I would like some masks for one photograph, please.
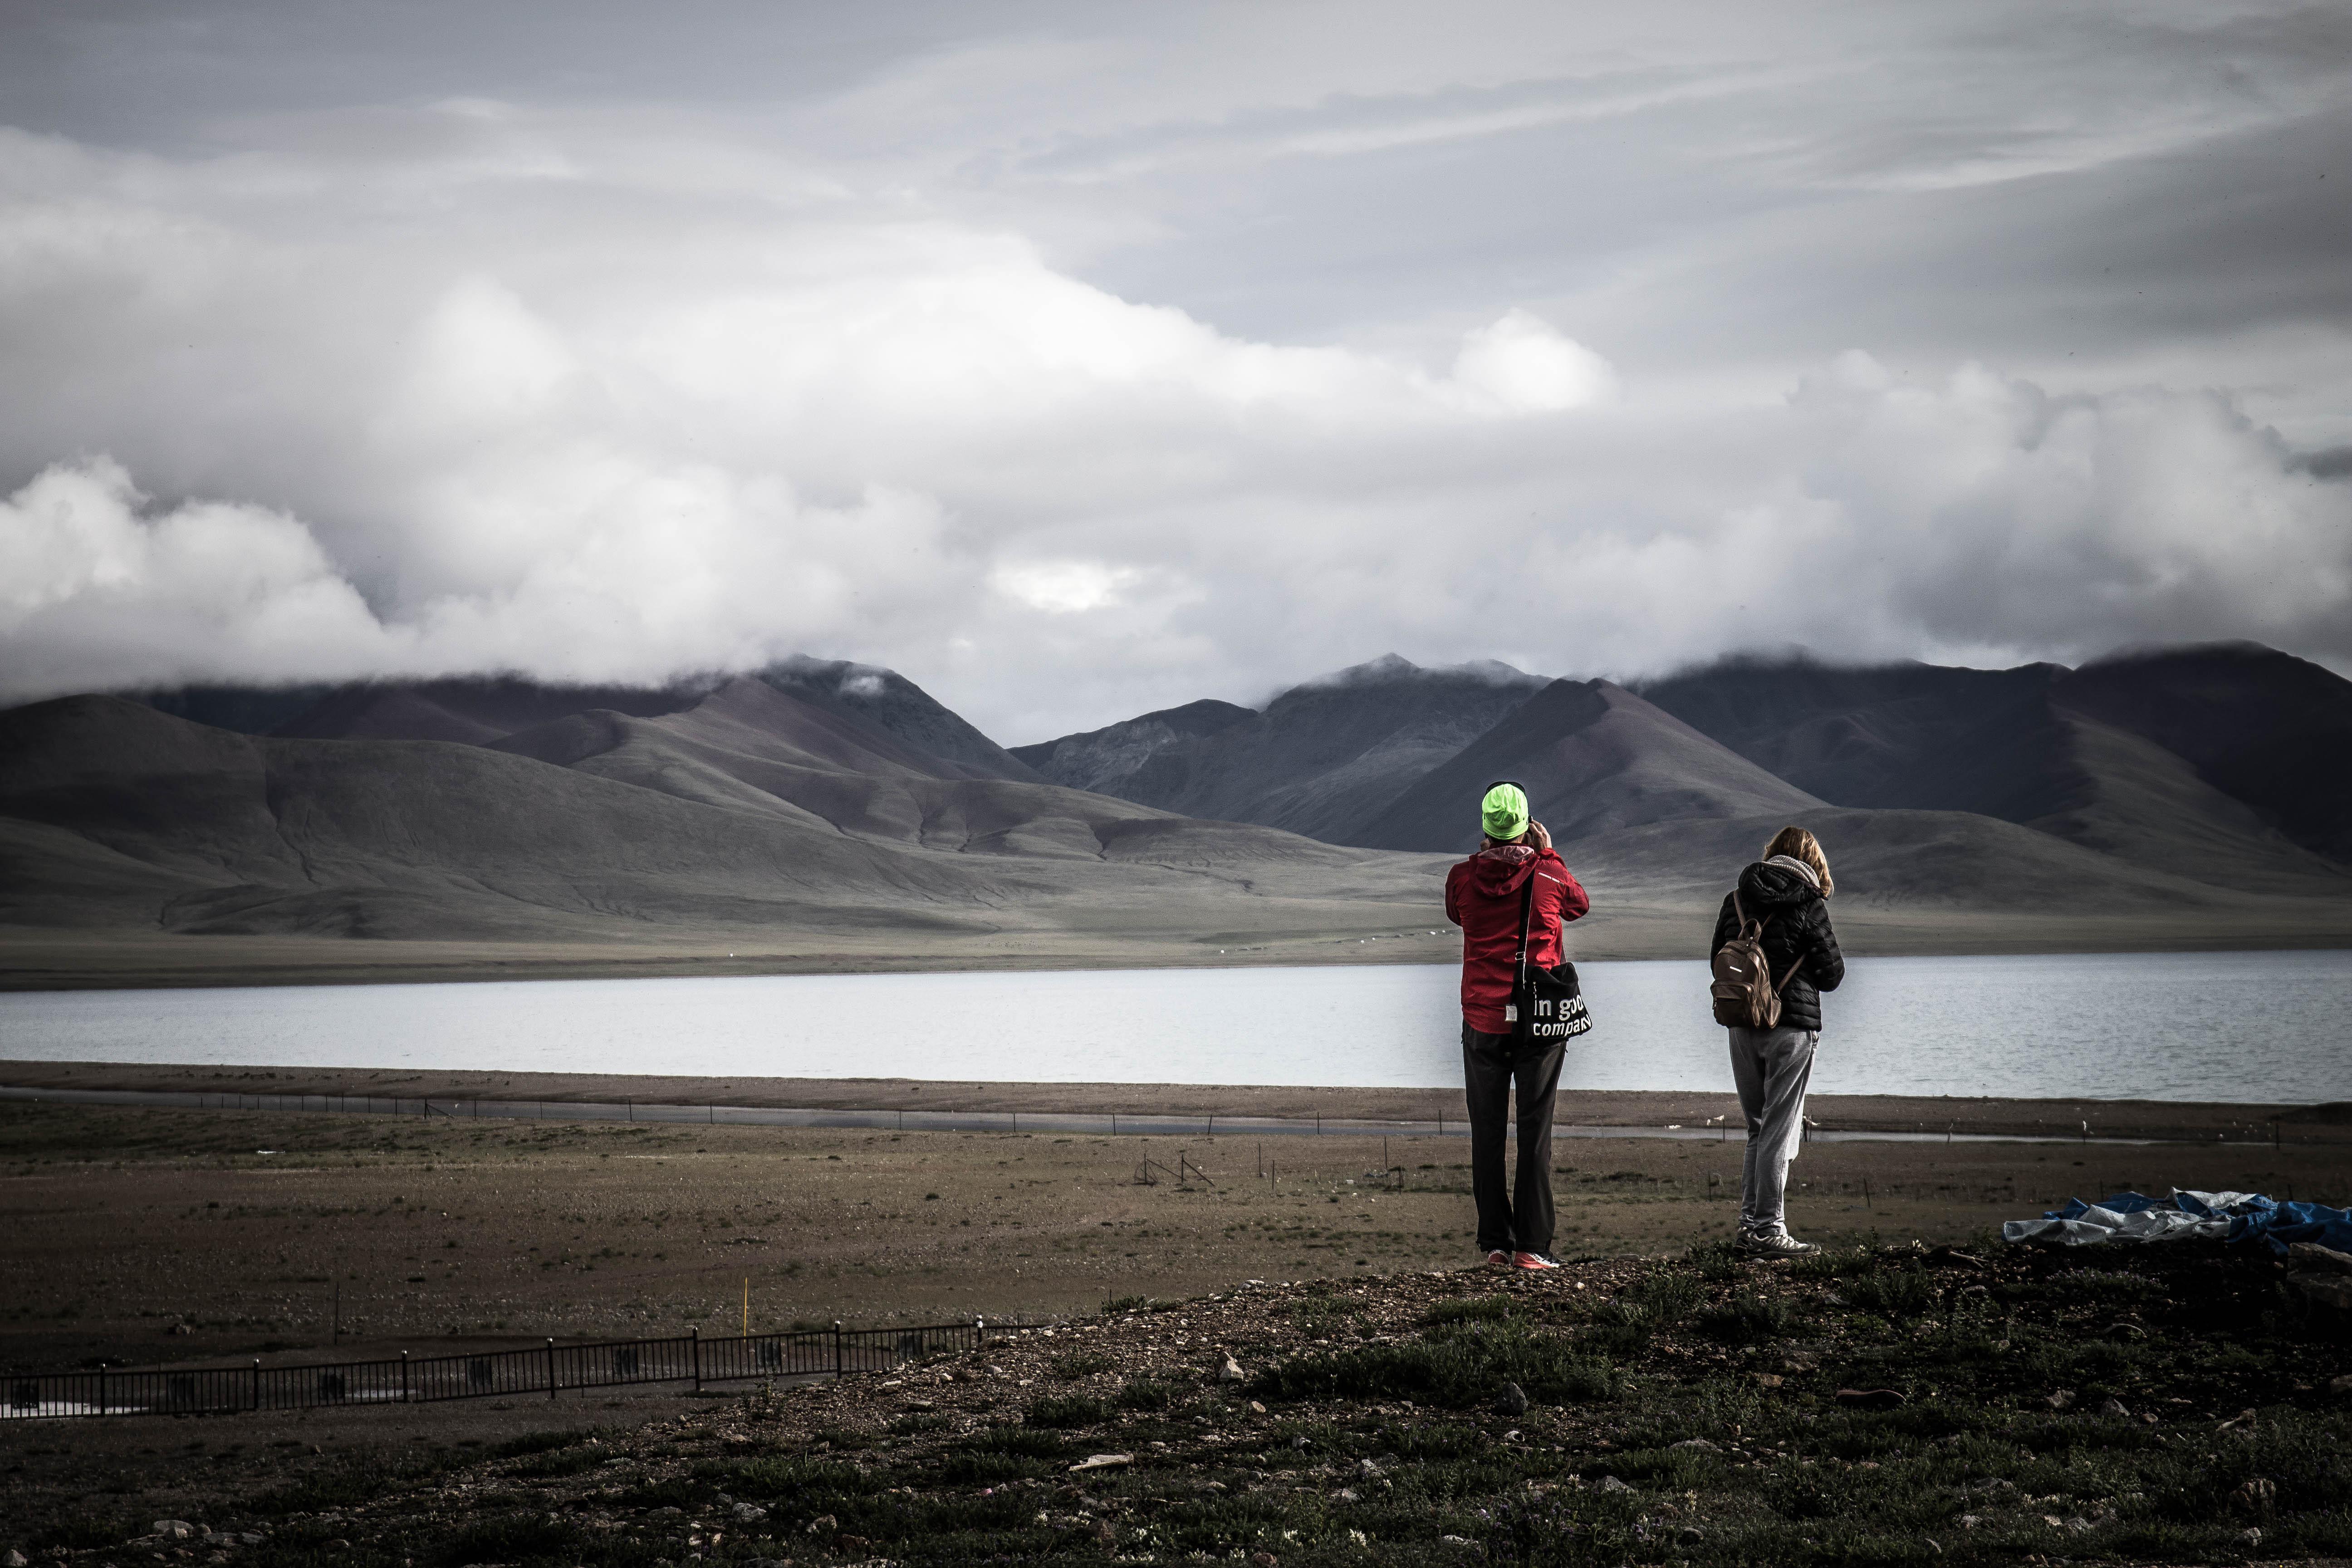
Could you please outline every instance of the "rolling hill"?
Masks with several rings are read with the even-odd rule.
[[[1444,867],[1475,842],[1475,800],[1494,778],[1517,778],[1597,900],[1580,952],[1685,956],[1725,879],[1783,822],[1813,826],[1839,868],[1839,922],[1859,952],[2066,946],[2199,946],[2352,942],[2352,795],[2337,784],[2352,738],[2352,683],[2271,650],[2231,646],[1997,671],[1738,659],[1631,689],[1601,680],[1544,680],[1496,664],[1427,670],[1388,658],[1286,690],[1260,711],[1207,700],[1009,752],[895,672],[810,658],[657,689],[562,688],[500,679],[65,698],[0,712],[0,954],[162,943],[236,974],[247,953],[321,942],[341,953],[443,943],[469,952],[760,951],[791,963],[1223,962],[1451,957],[1436,897]],[[10,984],[93,972],[82,950],[59,959],[0,961]]]
[[[632,926],[704,931],[965,932],[1088,928],[1211,931],[1266,922],[1328,928],[1421,915],[1435,869],[1251,826],[1201,822],[1055,785],[967,776],[968,766],[929,757],[861,721],[745,677],[671,714],[570,713],[488,746],[446,741],[249,736],[194,724],[119,697],[68,698],[0,712],[0,923],[230,934],[576,939]]]
[[[1366,827],[1403,787],[1457,754],[1546,683],[1541,679],[1495,662],[1425,669],[1391,654],[1284,690],[1261,713],[1223,703],[1197,703],[1015,751],[1015,754],[1052,780],[1190,815],[1263,824],[1340,844],[1361,844]]]

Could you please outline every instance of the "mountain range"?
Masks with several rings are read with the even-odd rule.
[[[2352,792],[2341,784],[2352,761],[2352,681],[2257,645],[2218,645],[2129,654],[2074,669],[2042,663],[1994,672],[1913,663],[1843,668],[1803,658],[1738,658],[1629,688],[1601,679],[1542,681],[1501,665],[1422,671],[1391,657],[1277,697],[1264,711],[1181,728],[1160,714],[1015,751],[1046,777],[1139,800],[1168,800],[1171,781],[1213,780],[1222,816],[1297,827],[1335,843],[1410,851],[1462,851],[1475,837],[1471,803],[1496,779],[1519,781],[1555,837],[1565,844],[1655,824],[1798,818],[1825,810],[1953,814],[1990,818],[2137,867],[2206,885],[2255,892],[2352,891]],[[1440,759],[1433,731],[1447,706],[1484,731]],[[1309,825],[1296,808],[1303,795],[1324,807]]]
[[[564,687],[499,679],[79,696],[0,711],[0,961],[29,941],[245,941],[369,937],[438,942],[644,943],[957,962],[1156,962],[1448,955],[1435,894],[1444,867],[1475,844],[1475,799],[1496,778],[1518,780],[1595,899],[1598,951],[1687,954],[1691,917],[1783,822],[1812,826],[1839,871],[1841,925],[1902,945],[2227,945],[2352,941],[2352,682],[2266,647],[2225,644],[1990,672],[1911,663],[1845,668],[1802,658],[1735,658],[1656,680],[1550,679],[1491,662],[1430,670],[1391,656],[1288,689],[1256,709],[1211,700],[1007,750],[894,671],[816,658],[658,689]]]

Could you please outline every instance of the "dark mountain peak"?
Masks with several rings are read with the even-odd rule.
[[[1314,688],[1356,686],[1391,681],[1422,673],[1420,668],[1393,651],[1361,663],[1310,678],[1299,683],[1300,687]]]
[[[1023,748],[1019,754],[1054,782],[1195,816],[1260,823],[1342,844],[1354,844],[1364,824],[1402,788],[1454,754],[1545,681],[1493,660],[1431,669],[1391,654],[1296,685],[1274,697],[1262,713],[1227,703],[1205,702],[1150,713],[1103,729]]]
[[[823,660],[798,655],[759,670],[757,679],[820,708],[853,717],[892,736],[909,747],[959,766],[971,776],[1042,782],[1033,769],[895,670],[845,660]]]
[[[2128,668],[2195,666],[2228,667],[2251,663],[2268,663],[2320,668],[2258,642],[2246,639],[2221,639],[2200,643],[2179,645],[2137,645],[2119,647],[2088,661],[2081,668],[2084,672]]]
[[[2202,780],[2246,805],[2292,841],[2340,862],[2352,862],[2352,793],[2343,783],[2352,766],[2352,683],[2322,667],[2257,643],[2229,642],[2121,652],[2086,665],[2056,687],[2055,700],[2064,710],[2153,742],[2184,760]]]
[[[1605,679],[1559,679],[1546,684],[1450,760],[1423,775],[1371,820],[1355,842],[1377,848],[1459,850],[1475,843],[1475,804],[1486,786],[1496,778],[1515,778],[1527,789],[1536,815],[1559,841],[1664,820],[1747,817],[1817,809],[1821,802],[1692,728],[1631,690]]]
[[[1159,721],[1181,733],[1199,735],[1214,734],[1258,717],[1257,710],[1220,700],[1205,699],[1144,716],[1149,720]]]
[[[1422,667],[1392,652],[1365,662],[1307,679],[1278,694],[1274,702],[1310,693],[1393,687],[1405,684],[1477,685],[1534,689],[1543,684],[1544,678],[1531,675],[1498,660],[1484,659],[1441,667]]]
[[[1012,755],[1045,776],[1068,786],[1099,790],[1103,781],[1129,771],[1156,749],[1169,743],[1214,735],[1260,718],[1256,710],[1213,699],[1202,699],[1178,707],[1152,711],[1094,731],[1009,749]]]

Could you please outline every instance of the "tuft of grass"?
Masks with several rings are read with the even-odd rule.
[[[1121,1409],[1153,1411],[1165,1410],[1180,1394],[1175,1386],[1166,1382],[1139,1379],[1127,1382],[1118,1394],[1115,1401]]]
[[[1090,1351],[1077,1351],[1065,1353],[1055,1358],[1049,1365],[1055,1376],[1066,1381],[1076,1381],[1114,1369],[1117,1363],[1114,1358],[1104,1352]]]
[[[2054,1300],[2098,1302],[2114,1305],[2138,1305],[2160,1295],[2160,1288],[2153,1281],[2137,1274],[2093,1268],[2072,1268],[2054,1273],[2042,1285]]]
[[[144,1527],[116,1510],[87,1506],[51,1522],[33,1534],[27,1543],[37,1552],[47,1552],[53,1548],[70,1552],[110,1548],[143,1532]]]
[[[584,1447],[555,1450],[528,1457],[514,1466],[510,1473],[518,1478],[549,1479],[580,1474],[601,1465],[606,1456],[601,1449]]]
[[[1919,1316],[1934,1309],[1940,1295],[1935,1282],[1925,1269],[1914,1265],[1901,1268],[1885,1269],[1853,1279],[1845,1289],[1852,1306],[1890,1318]]]
[[[941,1457],[935,1473],[939,1481],[960,1486],[996,1486],[1013,1481],[1034,1479],[1052,1472],[1055,1463],[1022,1455],[984,1451],[957,1450]]]
[[[950,1484],[994,1486],[1012,1480],[1032,1479],[1050,1473],[1066,1454],[1066,1443],[1055,1433],[1030,1426],[1005,1426],[974,1434],[940,1458],[938,1477]]]
[[[1684,1263],[1700,1281],[1711,1284],[1726,1283],[1738,1276],[1738,1259],[1732,1243],[1727,1240],[1698,1244],[1690,1247],[1685,1255]]]
[[[476,1520],[446,1539],[436,1556],[453,1568],[474,1563],[528,1564],[544,1563],[577,1563],[583,1544],[581,1528],[551,1513],[519,1512]]]
[[[1851,1247],[1824,1247],[1822,1251],[1792,1261],[1787,1267],[1787,1274],[1793,1279],[1818,1281],[1829,1281],[1869,1275],[1888,1265],[1886,1255],[1874,1244],[1863,1243]]]
[[[1699,1311],[1695,1323],[1698,1331],[1711,1338],[1730,1343],[1753,1343],[1790,1334],[1796,1323],[1795,1315],[1783,1299],[1744,1294]]]
[[[589,1434],[577,1431],[544,1430],[520,1435],[492,1446],[486,1451],[490,1458],[509,1458],[541,1454],[570,1447],[584,1443]]]
[[[1435,1303],[1423,1313],[1421,1321],[1426,1326],[1431,1326],[1472,1321],[1496,1322],[1514,1316],[1515,1303],[1510,1296],[1504,1294],[1452,1299]]]
[[[1480,1322],[1439,1326],[1412,1342],[1365,1345],[1347,1350],[1299,1357],[1265,1369],[1253,1383],[1253,1390],[1264,1396],[1286,1400],[1333,1398],[1367,1399],[1412,1398],[1458,1409],[1492,1401],[1506,1383],[1517,1383],[1531,1399],[1545,1403],[1583,1403],[1613,1398],[1620,1381],[1608,1363],[1586,1353],[1565,1335],[1507,1320],[1496,1325]]]
[[[1072,1428],[1098,1425],[1109,1419],[1111,1411],[1103,1400],[1083,1395],[1049,1395],[1030,1401],[1023,1418],[1027,1426],[1047,1429]]]
[[[1619,1300],[1639,1308],[1658,1326],[1672,1326],[1688,1318],[1699,1306],[1706,1296],[1698,1279],[1691,1272],[1668,1269],[1649,1274],[1622,1293]]]
[[[879,1470],[870,1474],[855,1464],[820,1458],[775,1456],[737,1464],[720,1474],[724,1489],[738,1497],[763,1502],[782,1501],[812,1516],[826,1511],[833,1501],[868,1496],[889,1484]],[[707,1496],[681,1478],[643,1488],[617,1500],[620,1507],[644,1509],[670,1505],[694,1508]]]
[[[1058,1457],[1066,1452],[1066,1442],[1050,1431],[1029,1426],[1007,1426],[991,1427],[973,1435],[956,1445],[962,1451],[1000,1453],[1047,1458]]]
[[[1705,1297],[1697,1279],[1686,1271],[1662,1271],[1645,1276],[1611,1300],[1590,1310],[1584,1342],[1593,1352],[1619,1357],[1633,1357],[1645,1350],[1653,1334],[1660,1329],[1671,1327],[1688,1318]]]
[[[1479,1455],[1489,1447],[1488,1439],[1477,1427],[1465,1424],[1441,1423],[1409,1426],[1382,1433],[1381,1441],[1387,1451],[1413,1460],[1453,1460]]]
[[[256,1514],[282,1516],[312,1513],[362,1505],[436,1473],[441,1467],[438,1461],[413,1458],[404,1463],[373,1463],[346,1461],[308,1475],[286,1487],[256,1499],[250,1506]]]

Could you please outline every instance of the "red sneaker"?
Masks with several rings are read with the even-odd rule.
[[[1511,1264],[1518,1269],[1535,1271],[1558,1269],[1561,1265],[1543,1255],[1530,1252],[1519,1251],[1512,1255]]]
[[[1501,1249],[1494,1249],[1486,1254],[1486,1262],[1488,1267],[1505,1268],[1514,1267],[1513,1254]]]

